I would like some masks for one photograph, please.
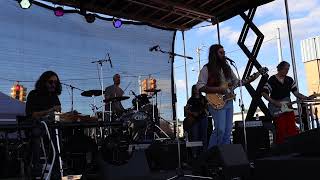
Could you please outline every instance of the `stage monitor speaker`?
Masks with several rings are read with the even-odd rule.
[[[193,165],[193,171],[197,174],[208,176],[210,176],[210,172],[205,172],[222,167],[223,176],[227,179],[238,177],[247,177],[250,172],[250,165],[246,154],[241,144],[228,144],[224,145],[215,146],[202,155]]]
[[[149,175],[149,170],[146,157],[145,156],[144,150],[135,150],[133,153],[132,157],[128,162],[127,164],[119,165],[120,166],[108,164],[105,166],[107,166],[105,174],[103,179],[117,180],[134,179],[141,177],[145,177]]]
[[[165,140],[163,141],[154,141],[145,151],[146,156],[150,170],[172,170],[177,168],[178,166],[178,156],[177,141],[175,140]],[[180,141],[181,162],[185,160],[187,155],[186,145],[184,141]]]
[[[302,155],[315,156],[320,156],[320,129],[318,128],[310,130],[309,130],[295,136],[294,136],[287,138],[284,144],[280,145],[283,149],[288,149],[289,151],[289,153],[298,153]]]

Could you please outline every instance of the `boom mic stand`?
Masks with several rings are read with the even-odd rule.
[[[71,112],[73,112],[74,108],[74,89],[75,89],[79,90],[83,92],[84,90],[81,89],[76,87],[69,84],[63,83],[61,81],[61,84],[71,88]]]
[[[237,66],[236,66],[234,61],[228,58],[226,58],[235,69],[239,80],[240,97],[239,101],[239,105],[241,110],[241,114],[243,125],[244,141],[244,146],[245,146],[244,148],[247,153],[247,142],[246,131],[246,127],[244,115],[244,106],[243,99],[242,86],[242,84],[243,86],[242,81],[239,74]]]
[[[202,179],[214,179],[210,177],[198,176],[192,175],[188,175],[184,173],[181,164],[181,154],[180,149],[181,151],[179,136],[178,122],[178,118],[175,119],[176,123],[175,128],[178,131],[174,132],[176,136],[177,141],[178,159],[178,166],[176,170],[176,175],[172,177],[167,179],[167,180],[171,180],[176,179],[183,177],[197,178]],[[191,57],[182,55],[174,53],[175,52],[170,52],[161,50],[160,46],[158,45],[152,48],[148,49],[151,51],[155,50],[165,54],[169,54],[170,57],[179,56],[179,57],[183,57],[189,59],[194,59]]]
[[[153,51],[158,51],[165,54],[169,54],[169,57],[173,57],[176,56],[185,58],[190,59],[194,59],[192,57],[188,56],[186,56],[174,53],[174,52],[165,51],[161,49],[159,45],[158,45],[153,48],[155,49],[150,48],[149,50],[151,51],[155,50]]]

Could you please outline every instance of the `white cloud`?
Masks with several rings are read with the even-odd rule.
[[[269,3],[262,6],[257,9],[257,17],[267,16],[280,17],[284,16],[285,14],[285,5],[283,0],[276,0],[274,1]],[[318,0],[288,0],[288,4],[289,12],[292,13],[296,13],[307,12],[311,10],[316,7],[317,7],[318,3],[319,3]]]
[[[221,29],[220,31],[220,35],[222,38],[226,38],[229,42],[234,44],[235,42],[236,44],[239,37],[240,33],[239,31],[235,31],[229,26],[226,27]]]
[[[182,90],[186,91],[185,90],[185,83],[186,85],[185,80],[177,80],[176,83],[176,91],[178,92]]]
[[[303,17],[299,18],[292,18],[291,23],[293,35],[294,40],[304,39],[314,34],[319,33],[320,21],[317,20],[320,18],[320,4],[319,7],[315,8]],[[279,19],[271,21],[266,23],[259,26],[259,30],[265,35],[264,41],[268,41],[276,38],[276,29],[280,27],[281,38],[284,43],[287,43],[288,36],[286,19]],[[239,37],[240,31],[229,26],[222,29],[221,32],[222,37],[227,38],[228,42],[233,44],[236,43]],[[255,35],[249,35],[246,41],[246,45],[253,45],[255,39]]]
[[[202,35],[206,34],[210,32],[210,33],[216,31],[216,26],[206,26],[208,27],[203,27],[198,29],[196,32],[197,34],[201,36]]]

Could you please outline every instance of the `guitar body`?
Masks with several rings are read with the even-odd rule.
[[[225,106],[226,102],[235,98],[235,94],[231,93],[229,93],[225,95],[219,94],[207,94],[207,99],[209,103],[213,108],[217,110],[221,109]]]
[[[281,107],[277,107],[271,103],[268,103],[268,108],[270,112],[274,117],[287,112],[292,112],[293,110],[291,104],[293,103],[290,100],[290,98],[285,98],[280,101],[281,105]]]
[[[221,86],[228,87],[228,93],[224,94],[210,93],[207,94],[207,98],[208,102],[213,108],[218,110],[223,108],[225,105],[227,101],[235,99],[235,94],[233,93],[234,89],[235,89],[240,86],[240,82],[234,85],[230,86],[228,85],[230,84],[226,82]],[[269,70],[266,68],[260,68],[259,71],[246,78],[241,80],[242,83],[241,84],[242,85],[248,84],[259,77],[260,75],[264,75]]]

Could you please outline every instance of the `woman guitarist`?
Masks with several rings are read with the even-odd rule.
[[[281,102],[285,100],[286,101],[290,101],[290,93],[292,92],[298,99],[303,100],[313,99],[315,96],[308,97],[300,93],[299,93],[296,82],[289,76],[287,76],[290,66],[289,62],[283,61],[277,65],[277,73],[269,78],[263,89],[261,93],[264,98],[269,102],[268,107],[270,111],[274,118],[274,122],[276,129],[276,136],[275,143],[280,144],[284,142],[285,138],[298,134],[297,128],[295,124],[295,115],[293,111],[289,112],[279,112],[282,106]]]
[[[203,145],[203,148],[194,147],[192,150],[193,157],[196,158],[203,151],[201,150],[206,150],[207,146],[207,129],[208,125],[207,114],[207,101],[205,97],[200,93],[199,92],[195,84],[192,87],[192,95],[187,102],[187,104],[185,108],[186,117],[184,121],[184,128],[188,133],[189,137],[188,135],[190,141],[202,141]]]
[[[211,93],[226,94],[228,91],[228,87],[237,84],[239,81],[234,74],[226,60],[225,53],[223,46],[215,44],[210,47],[209,52],[208,63],[201,69],[198,80],[197,84],[197,88],[200,92]],[[230,138],[232,129],[233,115],[233,101],[229,99],[226,103],[224,107],[220,109],[216,109],[210,105],[209,105],[208,109],[213,118],[214,129],[210,138],[208,149],[215,145],[226,144],[230,144]]]

